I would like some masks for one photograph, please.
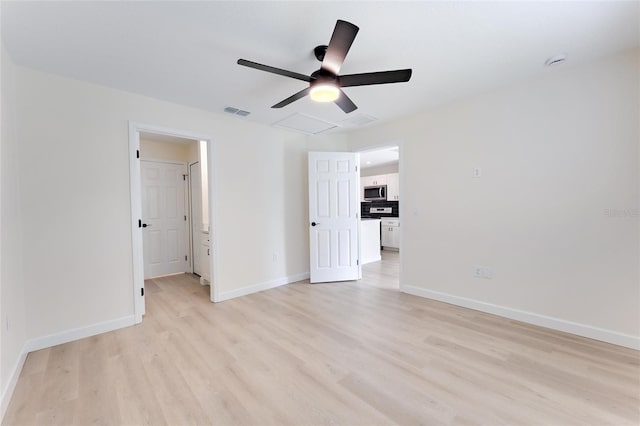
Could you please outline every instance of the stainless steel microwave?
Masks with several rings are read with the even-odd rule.
[[[387,201],[387,185],[377,185],[375,186],[370,186],[364,187],[364,201]]]

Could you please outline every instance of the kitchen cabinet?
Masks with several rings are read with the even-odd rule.
[[[386,218],[381,220],[381,245],[386,249],[394,249],[399,250],[400,240],[399,219],[388,219]]]
[[[400,174],[396,173],[386,175],[387,195],[387,201],[399,201],[399,175]]]
[[[360,262],[362,265],[381,260],[380,248],[381,244],[380,239],[380,219],[362,219],[360,228],[361,238],[361,251]]]
[[[387,183],[386,181],[387,175],[379,175],[375,176],[369,176],[361,177],[361,186],[365,187],[366,186],[386,185]]]
[[[198,247],[200,260],[200,269],[201,271],[200,284],[203,285],[209,284],[211,282],[210,273],[210,261],[211,257],[210,238],[208,232],[200,232],[200,243]]]

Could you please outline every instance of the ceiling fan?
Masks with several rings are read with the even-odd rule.
[[[265,65],[243,59],[238,59],[237,64],[304,81],[309,83],[308,87],[272,106],[272,108],[281,108],[309,94],[313,101],[324,102],[334,102],[347,114],[358,108],[341,88],[346,87],[406,82],[411,78],[412,70],[408,69],[343,75],[338,74],[346,56],[355,38],[359,28],[353,24],[342,20],[337,20],[332,36],[328,45],[317,46],[314,50],[315,57],[321,62],[321,67],[309,76],[295,72]]]

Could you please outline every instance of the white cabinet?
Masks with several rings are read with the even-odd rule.
[[[200,269],[201,273],[200,284],[204,285],[211,282],[210,273],[210,260],[211,256],[210,239],[209,234],[205,232],[200,232],[200,243],[198,246],[200,262]]]
[[[379,175],[375,176],[369,176],[361,177],[361,186],[367,186],[386,185],[387,183],[386,178],[387,180],[387,175]]]
[[[360,228],[361,238],[361,251],[360,262],[362,265],[381,260],[380,248],[381,244],[380,237],[380,225],[381,221],[378,219],[362,219]]]
[[[395,249],[399,249],[400,244],[400,240],[399,219],[382,219],[381,224],[381,244],[385,249],[390,248]]]
[[[386,178],[387,192],[387,201],[399,201],[399,176],[396,172],[392,174],[385,175]]]

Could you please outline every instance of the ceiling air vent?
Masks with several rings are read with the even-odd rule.
[[[238,109],[233,107],[228,106],[224,108],[224,112],[231,114],[237,115],[243,117],[249,116],[250,112]]]

